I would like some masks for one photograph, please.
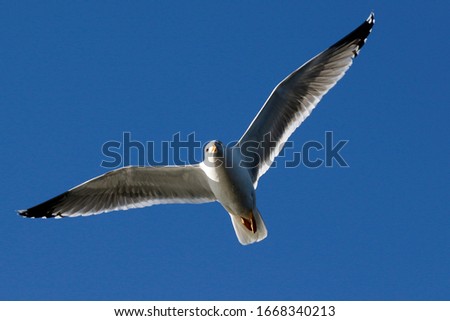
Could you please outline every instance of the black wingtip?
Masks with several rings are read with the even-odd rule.
[[[24,217],[27,217],[27,210],[16,210],[17,214]]]
[[[48,218],[53,216],[45,215],[40,215],[31,209],[34,209],[32,208],[25,210],[18,210],[16,211],[19,216],[26,218]]]
[[[368,18],[358,27],[346,36],[330,47],[334,49],[335,48],[343,46],[355,41],[357,41],[357,47],[354,51],[354,56],[358,55],[360,50],[364,45],[369,35],[370,34],[375,23],[375,19],[374,12],[371,12]]]
[[[373,26],[375,22],[375,20],[374,11],[372,11],[369,16],[366,20],[366,22],[372,25]]]
[[[37,216],[31,213],[27,210],[18,210],[16,211],[18,215],[24,218],[28,218],[32,219],[39,218],[44,219],[54,217],[52,216]]]
[[[69,192],[66,192],[47,201],[25,210],[18,210],[17,212],[20,216],[30,218],[56,218],[61,217],[60,213],[55,209],[67,196]]]
[[[355,54],[356,57],[359,53],[360,49],[363,47],[366,42],[368,37],[372,30],[375,23],[375,16],[373,11],[372,11],[369,16],[363,24],[358,28],[355,31],[359,29],[361,30],[361,40],[358,45],[358,48]]]

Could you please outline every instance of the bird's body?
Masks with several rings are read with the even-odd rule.
[[[264,239],[267,235],[267,230],[260,214],[256,206],[256,194],[251,175],[249,170],[242,165],[243,158],[239,148],[235,147],[226,147],[219,141],[212,141],[205,148],[205,160],[200,163],[200,167],[209,178],[208,182],[212,192],[218,201],[230,215],[237,237],[242,244],[247,244]],[[215,149],[214,155],[209,152],[211,148]]]
[[[213,144],[217,144],[222,151],[220,156],[207,156],[208,160],[200,163],[200,167],[204,170],[209,179],[209,185],[216,198],[227,211],[231,214],[245,216],[255,207],[255,192],[249,172],[245,167],[239,166],[241,159],[238,149],[227,148],[220,142],[213,142]]]
[[[374,17],[372,13],[365,22],[345,37],[303,65],[278,84],[244,134],[234,146],[226,146],[219,141],[212,141],[205,146],[204,159],[201,163],[183,166],[149,167],[124,167],[94,178],[68,191],[45,202],[25,210],[18,211],[21,216],[42,218],[84,216],[117,210],[137,208],[159,204],[180,203],[202,203],[218,201],[230,215],[238,240],[244,245],[260,241],[267,236],[267,230],[256,204],[256,189],[260,177],[267,171],[289,137],[317,105],[320,100],[336,83],[345,73],[365,42],[374,24]]]

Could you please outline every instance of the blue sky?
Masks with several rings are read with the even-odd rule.
[[[449,75],[447,21],[450,5],[444,1],[323,1],[317,4],[304,1],[217,1],[161,2],[153,1],[69,2],[53,1],[39,2],[15,1],[0,5],[0,83],[2,172],[0,230],[0,300],[34,300],[438,300],[450,298],[450,260],[448,87]],[[193,132],[202,143],[215,138],[228,142],[240,137],[277,83],[304,62],[354,29],[367,18],[374,9],[377,23],[367,43],[345,77],[329,93],[291,138],[298,151],[306,141],[324,141],[325,131],[332,131],[336,140],[350,140],[341,153],[350,167],[271,169],[261,180],[257,191],[258,205],[270,233],[266,241],[243,248],[237,241],[229,217],[219,204],[157,206],[84,218],[56,220],[28,220],[15,215],[15,210],[33,206],[103,172],[101,146],[109,140],[120,140],[124,132],[130,132],[134,140],[161,142],[178,132],[184,137]]]

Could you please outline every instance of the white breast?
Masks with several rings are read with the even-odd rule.
[[[211,161],[208,161],[208,165],[203,162],[200,163],[199,166],[207,176],[210,179],[216,182],[218,182],[220,181],[218,172],[216,168],[213,165],[212,159]]]

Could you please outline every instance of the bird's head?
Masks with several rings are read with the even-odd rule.
[[[224,151],[224,147],[222,142],[217,140],[214,140],[210,142],[205,146],[205,156],[222,157],[223,157]]]

